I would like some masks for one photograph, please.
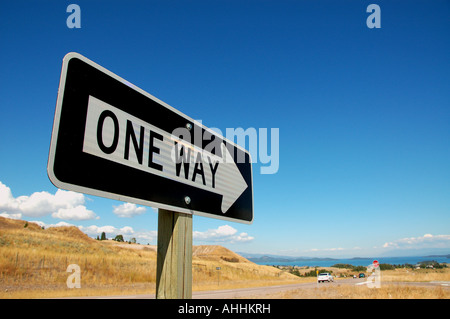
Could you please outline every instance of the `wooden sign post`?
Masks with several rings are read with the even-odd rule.
[[[156,299],[191,299],[192,297],[192,215],[159,209],[158,214],[158,232],[157,255]]]

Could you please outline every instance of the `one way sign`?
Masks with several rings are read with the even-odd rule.
[[[47,170],[50,179],[56,187],[119,200],[166,209],[178,212],[200,215],[250,224],[253,220],[253,198],[251,155],[243,148],[227,140],[175,109],[86,58],[76,53],[69,53],[64,57],[56,108]]]

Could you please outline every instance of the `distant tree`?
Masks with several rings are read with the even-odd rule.
[[[312,270],[308,272],[306,272],[302,275],[305,277],[316,277],[317,275],[316,270]]]
[[[130,243],[136,243],[136,238],[131,238],[130,241]]]
[[[301,275],[298,269],[295,269],[289,272],[294,275],[295,275],[300,277]]]
[[[100,240],[107,240],[105,232],[102,232]]]
[[[430,268],[439,269],[444,268],[444,266],[440,264],[436,261],[434,260],[430,260],[432,261],[424,261],[420,263],[420,268]]]
[[[114,239],[114,241],[120,242],[124,242],[123,235],[119,235],[121,234],[117,235]]]
[[[356,271],[360,272],[364,272],[367,271],[367,267],[363,266],[354,266],[353,270]]]
[[[393,270],[395,269],[395,265],[387,264],[383,263],[379,265],[381,271],[382,270]]]

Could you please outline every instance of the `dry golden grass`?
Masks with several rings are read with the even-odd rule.
[[[0,298],[51,298],[55,297],[142,294],[154,294],[156,285],[156,248],[152,246],[140,245],[94,240],[75,227],[63,227],[44,229],[30,222],[25,229],[25,222],[0,217]],[[314,277],[301,278],[273,267],[257,265],[221,246],[194,246],[193,251],[193,291],[252,287],[309,282],[316,282]],[[381,272],[382,287],[378,289],[370,289],[365,286],[350,286],[340,285],[338,279],[334,285],[320,287],[320,289],[301,289],[264,297],[275,298],[394,298],[449,298],[449,288],[431,287],[399,286],[395,282],[415,282],[450,281],[450,268],[441,270],[437,269],[410,270],[400,269]],[[81,269],[81,289],[67,289],[66,281],[69,275],[66,271],[68,264],[78,264]],[[333,269],[334,274],[348,275],[349,270]]]
[[[211,255],[206,258],[198,257],[194,252],[193,261],[193,291],[254,287],[302,282],[302,279],[298,277],[270,266],[257,265],[234,253],[220,246],[210,246]],[[239,261],[229,262],[230,258],[238,258]]]
[[[133,294],[149,294],[155,292],[156,283],[156,251],[154,246],[135,245],[110,241],[97,241],[87,236],[75,227],[63,227],[43,229],[31,222],[24,228],[25,221],[12,220],[0,217],[0,298],[47,298],[54,297]],[[225,287],[246,287],[297,281],[298,277],[268,266],[257,265],[221,246],[195,246],[193,250],[193,290],[223,289]],[[69,275],[66,271],[68,264],[78,264],[81,269],[81,289],[68,289],[66,283]]]
[[[329,285],[325,287],[319,285],[319,288],[297,289],[276,294],[261,296],[261,298],[278,299],[450,299],[450,289],[441,286],[429,287],[412,286],[395,284],[382,284],[380,288],[369,288],[364,285],[360,286],[350,285]]]
[[[443,281],[450,281],[450,268],[436,269],[409,269],[404,268],[392,270],[383,271],[381,276],[383,282],[420,282]]]
[[[319,285],[313,288],[309,287],[307,288],[295,289],[288,291],[269,295],[257,296],[258,298],[281,299],[450,299],[450,287],[440,285],[440,283],[450,284],[450,268],[436,269],[405,269],[400,269],[381,271],[381,288],[370,288],[365,285],[356,285],[348,281],[344,283],[338,278],[334,283]],[[331,267],[326,267],[327,270],[331,270]]]

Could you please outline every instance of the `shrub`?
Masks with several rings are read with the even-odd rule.
[[[386,264],[382,263],[381,265],[380,263],[380,270],[395,270],[395,266],[390,264]]]
[[[114,239],[114,241],[120,242],[124,242],[124,240],[123,235],[119,235],[121,234],[117,235]]]

